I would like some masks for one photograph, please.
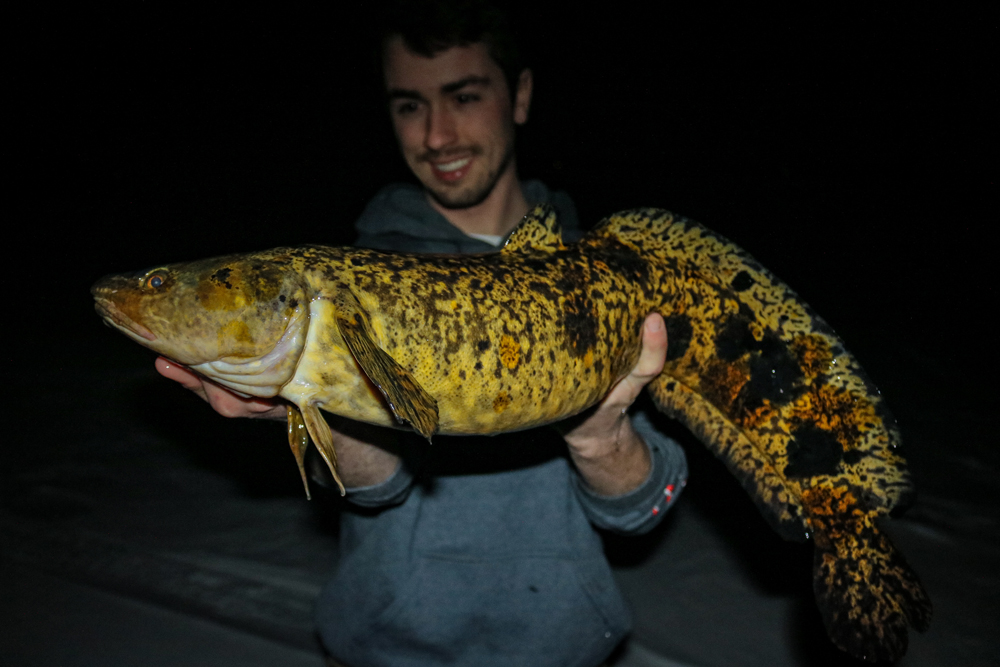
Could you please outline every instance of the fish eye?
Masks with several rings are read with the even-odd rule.
[[[161,287],[165,281],[165,277],[158,273],[154,273],[147,278],[145,282],[146,287],[154,289]]]

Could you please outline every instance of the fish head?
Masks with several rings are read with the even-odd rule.
[[[248,390],[246,383],[269,387],[290,378],[304,343],[308,319],[308,301],[303,281],[279,250],[262,253],[228,256],[186,263],[166,265],[142,271],[105,276],[92,287],[96,310],[106,323],[142,345],[234,389],[256,395],[272,395],[269,389]]]

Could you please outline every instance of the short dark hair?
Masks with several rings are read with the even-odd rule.
[[[385,45],[390,38],[399,35],[409,49],[415,53],[429,57],[453,47],[484,43],[490,56],[503,72],[512,101],[516,93],[521,72],[525,69],[522,51],[512,30],[506,12],[486,0],[393,0],[381,20],[379,35],[380,62],[384,55]]]

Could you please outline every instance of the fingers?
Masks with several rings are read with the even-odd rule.
[[[661,372],[665,363],[667,346],[667,334],[662,316],[656,313],[647,316],[644,324],[640,357],[630,374],[615,386],[601,403],[601,407],[618,411],[626,409],[632,404],[643,388]]]
[[[221,415],[228,418],[232,418],[254,416],[260,412],[266,411],[270,406],[262,407],[253,403],[253,399],[246,399],[235,395],[223,388],[206,381],[203,385],[206,399],[215,410]]]
[[[157,358],[154,365],[157,371],[166,378],[176,381],[186,388],[196,393],[207,402],[208,398],[205,393],[203,380],[195,373],[184,367],[161,356]]]
[[[667,334],[664,321],[661,315],[657,313],[652,313],[645,319],[642,341],[642,349],[639,360],[631,373],[631,377],[642,382],[642,387],[662,372],[666,360],[667,342]]]
[[[241,397],[220,386],[205,380],[192,371],[163,357],[158,357],[155,363],[156,370],[163,376],[175,381],[196,394],[211,405],[213,409],[221,415],[229,418],[246,417],[260,417],[281,420],[285,418],[285,407],[273,400],[251,397]]]
[[[654,313],[646,318],[643,329],[640,357],[630,374],[615,386],[593,412],[564,432],[564,437],[576,456],[585,458],[617,449],[624,441],[642,442],[632,429],[625,412],[646,385],[662,371],[666,359],[667,335],[664,321],[661,315]],[[648,472],[648,460],[645,467],[641,469]],[[622,439],[623,434],[632,436]]]
[[[626,406],[631,405],[643,388],[661,372],[665,363],[667,346],[667,334],[664,321],[661,315],[653,313],[646,318],[643,329],[642,346],[639,359],[630,374],[616,386],[609,397],[614,403]]]

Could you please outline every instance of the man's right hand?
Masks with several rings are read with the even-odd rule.
[[[284,421],[287,417],[287,410],[284,404],[277,400],[255,397],[242,397],[218,385],[206,380],[187,368],[161,356],[156,359],[155,367],[160,374],[179,383],[199,396],[211,405],[220,415],[231,418],[244,417],[270,419]]]
[[[399,459],[394,449],[375,444],[379,440],[365,431],[374,428],[356,422],[353,429],[356,438],[331,428],[339,461],[339,471],[341,478],[348,487],[359,487],[379,484],[393,474],[399,464]],[[163,376],[176,381],[208,402],[220,415],[231,418],[244,417],[287,421],[287,405],[278,400],[254,397],[242,397],[203,378],[185,367],[160,356],[155,363],[156,370]]]

